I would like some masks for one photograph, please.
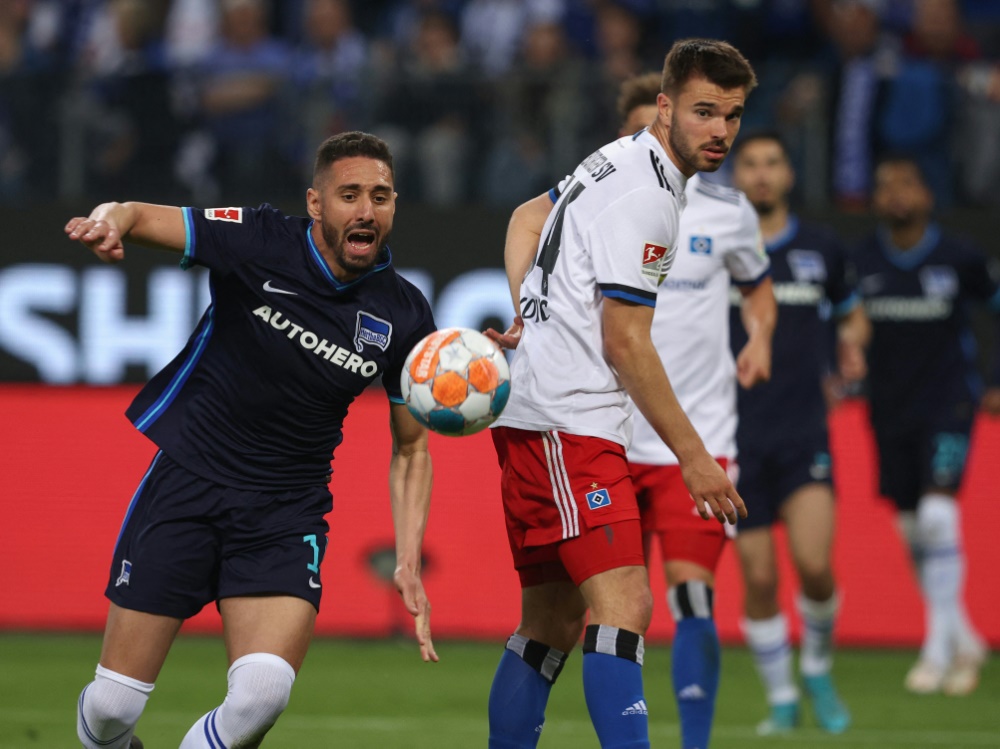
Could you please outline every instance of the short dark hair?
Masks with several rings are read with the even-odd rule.
[[[908,166],[912,168],[925,188],[930,189],[931,183],[925,170],[922,164],[914,157],[904,153],[893,152],[885,154],[878,159],[875,168],[872,172],[877,172],[882,166]]]
[[[745,136],[741,136],[734,145],[732,154],[734,158],[748,145],[755,142],[771,142],[778,145],[786,162],[791,163],[790,153],[787,145],[781,134],[775,130],[757,130]]]
[[[651,72],[644,74],[636,75],[626,80],[621,84],[619,96],[617,102],[617,109],[620,120],[623,124],[634,109],[640,106],[656,105],[658,95],[661,91],[661,74],[656,72]]]
[[[744,88],[747,94],[757,85],[757,78],[748,60],[732,45],[720,40],[692,38],[676,41],[666,56],[661,81],[661,91],[669,96],[674,96],[691,77],[702,76],[724,89]]]
[[[394,176],[392,155],[388,145],[381,139],[371,134],[358,131],[349,131],[329,137],[318,147],[314,166],[313,179],[314,186],[326,172],[332,164],[341,159],[360,156],[375,159],[383,162],[389,167],[390,175]]]

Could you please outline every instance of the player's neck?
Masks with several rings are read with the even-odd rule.
[[[921,242],[927,230],[928,222],[924,221],[920,221],[904,225],[891,226],[889,229],[891,242],[894,247],[903,251],[910,250]]]
[[[787,205],[778,205],[771,211],[758,215],[760,225],[761,233],[765,241],[769,242],[776,237],[785,231],[789,222],[790,211]]]
[[[686,179],[691,177],[698,171],[692,166],[683,161],[674,151],[670,144],[669,131],[658,118],[648,127],[648,132],[656,138],[672,163]]]

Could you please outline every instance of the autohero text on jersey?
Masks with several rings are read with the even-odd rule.
[[[325,338],[321,338],[316,334],[292,322],[279,311],[265,305],[254,310],[253,314],[276,330],[285,331],[288,338],[299,343],[303,348],[349,371],[368,377],[374,376],[378,369],[376,362],[364,359],[348,350],[331,343]]]

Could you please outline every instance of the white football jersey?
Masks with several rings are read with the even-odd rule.
[[[755,284],[769,273],[770,263],[765,251],[755,210],[742,192],[702,180],[697,174],[686,184],[687,206],[681,219],[675,260],[669,278],[660,287],[651,334],[678,400],[712,456],[734,458],[736,453],[735,434],[737,425],[735,363],[731,352],[729,329],[730,301],[730,279],[738,284]],[[638,411],[635,415],[634,438],[628,453],[630,462],[671,466],[679,461]]]
[[[525,327],[511,366],[512,393],[497,425],[529,430],[556,430],[604,438],[626,446],[631,441],[631,414],[634,408],[612,366],[605,360],[602,324],[603,299],[609,296],[655,307],[658,288],[672,264],[686,181],[654,136],[645,131],[607,144],[586,159],[557,189],[558,198],[544,226],[535,259],[521,286],[520,311]]]

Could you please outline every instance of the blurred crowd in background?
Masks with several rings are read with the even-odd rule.
[[[866,208],[874,162],[883,153],[912,155],[922,163],[942,208],[1000,206],[1000,0],[1,0],[0,5],[0,204],[22,205],[57,199],[137,199],[199,205],[300,195],[310,178],[314,148],[325,136],[346,129],[368,129],[390,142],[397,160],[397,188],[406,199],[445,207],[477,202],[506,208],[543,191],[619,130],[616,100],[619,83],[634,74],[661,68],[665,51],[675,39],[693,36],[724,38],[738,46],[755,65],[761,85],[749,100],[743,130],[776,129],[787,138],[799,171],[798,197],[806,206],[859,210]]]

